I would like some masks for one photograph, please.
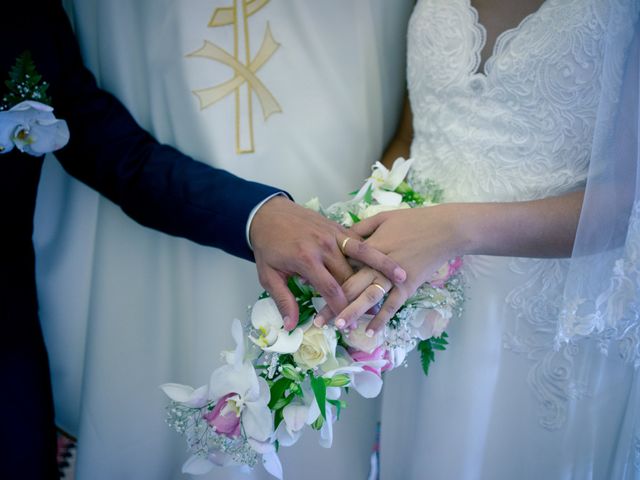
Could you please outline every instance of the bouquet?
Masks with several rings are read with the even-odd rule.
[[[443,265],[429,282],[422,285],[394,316],[382,332],[372,337],[365,335],[365,328],[372,316],[365,315],[352,330],[339,330],[330,324],[318,329],[311,320],[326,304],[314,288],[299,277],[290,277],[289,286],[300,307],[299,325],[291,332],[284,330],[284,321],[273,301],[265,291],[250,310],[250,318],[243,324],[237,319],[232,322],[232,335],[236,345],[233,351],[223,352],[224,364],[212,373],[209,383],[196,389],[189,386],[171,383],[160,386],[171,401],[167,409],[167,423],[186,439],[191,456],[183,466],[183,473],[204,474],[216,466],[241,465],[251,469],[260,461],[266,470],[276,478],[283,479],[283,470],[277,454],[279,448],[294,445],[307,428],[319,430],[319,445],[328,448],[332,445],[332,426],[346,406],[341,393],[350,388],[366,398],[377,397],[383,385],[382,373],[404,364],[407,353],[416,348],[420,351],[423,369],[426,375],[437,350],[445,350],[447,343],[445,329],[449,321],[462,308],[463,290],[459,271],[462,261],[458,257]],[[350,201],[337,203],[325,209],[316,198],[306,205],[345,227],[382,211],[404,208],[428,207],[441,201],[442,190],[430,180],[408,183],[405,179],[413,161],[399,158],[390,171],[378,162],[374,165],[372,174]]]

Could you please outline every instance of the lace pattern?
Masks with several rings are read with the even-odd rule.
[[[594,121],[600,94],[602,68],[603,36],[607,19],[600,0],[548,0],[517,27],[501,34],[485,67],[486,74],[476,73],[486,35],[469,0],[420,0],[410,22],[408,46],[408,85],[414,117],[415,138],[412,147],[412,157],[417,158],[416,175],[432,177],[442,184],[449,200],[472,201],[507,201],[531,199],[560,194],[582,186],[586,178]]]
[[[640,202],[636,202],[633,208],[625,245],[613,264],[613,268],[607,288],[592,298],[575,298],[561,313],[562,338],[568,338],[574,335],[591,335],[597,338],[601,352],[608,354],[611,342],[617,342],[619,354],[624,361],[633,364],[635,368],[640,368],[640,299],[636,296],[640,289]]]
[[[585,186],[596,117],[602,93],[602,78],[616,68],[603,64],[606,28],[616,3],[603,0],[548,0],[517,27],[498,36],[492,55],[485,64],[485,73],[477,73],[486,34],[469,0],[419,0],[410,21],[408,41],[408,85],[414,121],[414,138],[411,155],[416,159],[413,176],[433,178],[444,188],[446,201],[519,201],[562,194]],[[586,383],[576,378],[574,363],[581,349],[580,341],[555,344],[560,316],[574,314],[562,311],[562,288],[568,272],[568,261],[557,260],[513,259],[510,270],[522,280],[505,299],[516,316],[505,329],[503,344],[506,349],[526,356],[532,361],[527,380],[540,405],[540,424],[550,430],[560,429],[566,422],[570,401],[584,397],[589,389]],[[636,252],[629,251],[619,265],[621,273],[611,291],[603,294],[603,307],[620,309],[625,300],[616,298],[639,290],[637,244]],[[617,340],[620,354],[637,365],[639,348],[638,309],[626,310],[629,326]],[[613,331],[604,329],[598,343],[601,351],[607,351]],[[619,289],[626,281],[628,288]]]

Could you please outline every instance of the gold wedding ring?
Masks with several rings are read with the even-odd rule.
[[[342,242],[340,248],[343,255],[346,255],[345,250],[347,243],[350,239],[351,238],[347,236]]]
[[[382,291],[383,295],[385,295],[387,293],[385,288],[380,285],[380,284],[374,282],[370,285],[376,287]]]

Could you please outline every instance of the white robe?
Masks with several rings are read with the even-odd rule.
[[[303,203],[316,194],[326,204],[346,197],[366,176],[370,165],[379,158],[398,121],[404,88],[405,33],[412,2],[279,0],[268,1],[244,20],[238,18],[238,56],[234,57],[234,25],[208,26],[216,7],[231,7],[234,1],[78,0],[69,7],[86,64],[96,75],[101,86],[117,96],[140,123],[162,142],[172,144],[187,154],[248,179],[279,186]],[[166,399],[157,386],[169,381],[198,385],[207,383],[211,371],[220,363],[219,352],[232,346],[229,326],[233,318],[243,318],[260,291],[254,265],[215,250],[161,234],[135,224],[112,203],[67,177],[55,162],[47,160],[39,197],[35,236],[42,321],[51,361],[58,424],[79,437],[77,479],[175,479],[187,455],[183,441],[163,423]],[[334,447],[327,451],[318,446],[315,432],[306,434],[297,446],[281,450],[287,478],[366,478],[379,409],[376,401],[358,399],[354,393],[335,431]],[[203,109],[194,91],[216,86],[233,79],[234,71],[241,75],[238,115],[234,90]],[[260,69],[250,66],[263,44],[267,28],[279,46],[261,61]],[[202,48],[206,40],[229,54],[215,59],[188,55]],[[247,105],[245,77],[252,80],[251,111]],[[206,478],[232,478],[231,472],[218,469]],[[253,153],[238,153],[238,149],[250,149],[249,130],[253,130]],[[246,61],[244,38],[248,38],[250,63]],[[247,13],[261,2],[247,2]],[[259,468],[254,478],[266,475]]]

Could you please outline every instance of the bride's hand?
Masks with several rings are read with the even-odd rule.
[[[344,283],[342,287],[345,295],[351,304],[336,316],[336,327],[341,328],[351,326],[365,313],[373,307],[388,293],[387,297],[379,311],[366,329],[371,331],[371,335],[380,330],[414,292],[425,282],[431,279],[436,271],[447,261],[466,252],[470,243],[461,218],[465,210],[457,205],[449,204],[431,207],[392,211],[379,214],[356,224],[350,229],[356,234],[366,238],[367,244],[388,255],[407,271],[407,280],[402,284],[394,286],[389,280],[369,268],[361,269]],[[320,322],[324,322],[323,316],[328,312],[320,312]]]

